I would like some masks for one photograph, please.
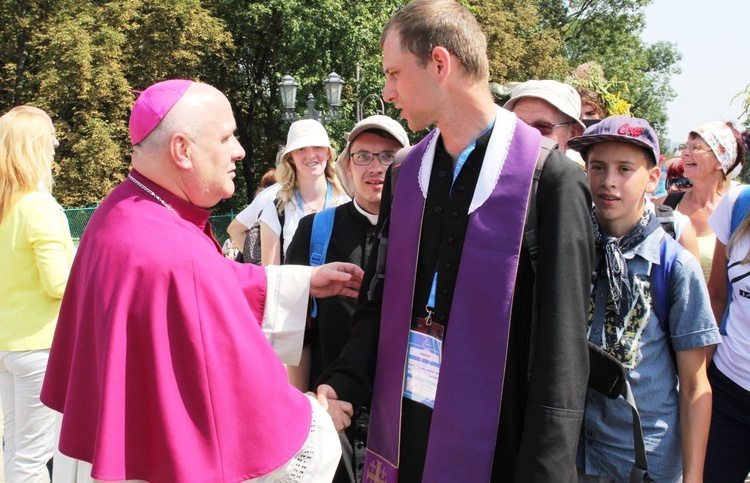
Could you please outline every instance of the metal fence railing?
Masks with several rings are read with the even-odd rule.
[[[80,239],[82,234],[92,215],[98,206],[99,205],[89,207],[81,208],[65,209],[64,211],[66,215],[73,240],[77,243]]]
[[[77,245],[92,215],[98,206],[90,206],[92,207],[64,209],[70,228],[72,238]],[[223,245],[228,237],[227,230],[228,226],[234,218],[233,212],[228,214],[216,215],[210,217],[210,222],[212,226],[214,235],[218,242]]]
[[[228,214],[216,215],[210,217],[210,223],[211,223],[214,236],[219,243],[223,246],[224,242],[229,238],[227,231],[229,225],[235,216],[232,212]]]

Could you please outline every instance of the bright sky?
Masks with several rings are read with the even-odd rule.
[[[684,141],[691,129],[705,122],[720,119],[727,121],[737,121],[742,111],[740,97],[732,102],[733,97],[750,83],[750,64],[747,51],[748,33],[747,25],[750,18],[750,0],[654,0],[646,10],[647,25],[642,38],[649,44],[659,41],[669,41],[677,44],[677,49],[682,53],[681,74],[672,78],[671,84],[678,96],[668,106],[668,136],[674,145]]]

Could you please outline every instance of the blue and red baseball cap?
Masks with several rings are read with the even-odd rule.
[[[649,123],[644,119],[620,115],[621,116],[610,116],[587,128],[582,135],[568,140],[568,147],[579,152],[586,160],[588,149],[595,144],[605,142],[621,142],[630,143],[645,148],[652,156],[654,164],[658,163],[660,151],[658,136]]]

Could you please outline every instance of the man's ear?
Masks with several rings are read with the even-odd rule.
[[[189,169],[192,167],[191,154],[191,142],[185,133],[176,133],[171,136],[169,143],[169,151],[170,159],[175,165],[181,169]]]
[[[453,57],[445,47],[439,46],[432,49],[431,60],[433,63],[440,81],[444,81],[450,73],[452,69],[452,63]]]
[[[575,122],[575,123],[571,125],[571,131],[570,129],[571,138],[576,137],[582,135],[583,131],[584,131],[583,127],[577,122]]]

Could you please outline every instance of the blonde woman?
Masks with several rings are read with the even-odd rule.
[[[713,312],[722,332],[722,343],[718,345],[708,371],[712,389],[712,416],[707,448],[704,475],[704,482],[743,483],[750,472],[750,299],[750,214],[748,199],[750,186],[739,186],[731,189],[722,200],[708,221],[717,238],[711,274],[708,285]]]
[[[287,143],[282,152],[282,158],[276,172],[276,177],[280,187],[275,199],[268,202],[259,217],[261,237],[261,255],[262,265],[277,265],[283,263],[283,256],[291,241],[300,219],[306,215],[350,201],[340,184],[335,173],[335,164],[336,154],[330,143],[326,130],[318,121],[307,119],[293,122],[288,132]]]
[[[688,216],[697,236],[701,264],[705,279],[709,278],[716,239],[716,235],[709,225],[708,220],[729,188],[731,179],[739,173],[745,154],[745,150],[740,133],[729,124],[722,121],[714,121],[699,126],[689,133],[687,142],[680,145],[681,159],[684,164],[684,177],[692,180],[693,186],[688,192],[673,193],[667,196],[663,203]]]
[[[54,149],[58,146],[52,121],[43,110],[28,106],[19,106],[0,117],[0,398],[4,419],[3,453],[5,481],[44,482],[50,481],[46,463],[52,457],[54,448],[54,412],[41,404],[39,397],[61,302],[74,253],[74,249],[65,214],[50,193],[52,182],[51,172]]]

